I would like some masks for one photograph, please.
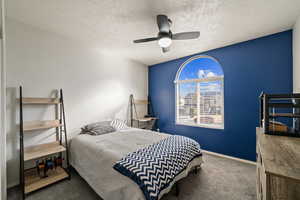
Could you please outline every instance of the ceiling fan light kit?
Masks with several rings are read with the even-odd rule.
[[[170,37],[163,37],[159,39],[158,42],[158,43],[161,48],[165,48],[169,47],[172,43],[172,41]]]
[[[157,23],[159,30],[158,36],[156,37],[141,39],[132,41],[135,43],[142,43],[146,42],[155,41],[157,40],[159,45],[162,49],[163,54],[164,53],[168,51],[169,51],[169,47],[171,46],[172,42],[172,40],[181,40],[196,39],[200,36],[200,32],[199,31],[191,32],[184,32],[173,34],[172,33],[170,29],[172,22],[166,15],[157,15]]]

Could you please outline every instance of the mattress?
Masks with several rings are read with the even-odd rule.
[[[143,193],[135,182],[113,169],[113,166],[116,162],[129,153],[145,147],[149,145],[157,142],[169,136],[168,134],[160,133],[146,130],[130,128],[130,129],[115,132],[97,136],[93,136],[85,134],[74,137],[70,142],[70,163],[95,191],[97,194],[105,200],[145,200]],[[202,162],[202,158],[200,157],[193,160],[189,165],[186,170],[179,174],[170,186],[170,188],[162,193],[160,197],[169,190],[176,181],[186,176],[190,170],[196,166],[199,166]]]

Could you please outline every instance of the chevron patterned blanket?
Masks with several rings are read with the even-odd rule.
[[[143,192],[145,196],[146,200],[157,200],[161,191],[168,187],[170,183],[174,180],[174,178],[182,172],[194,158],[202,156],[200,145],[195,141],[184,136],[174,135],[160,141],[147,147],[128,154],[114,165],[114,169],[136,182]]]

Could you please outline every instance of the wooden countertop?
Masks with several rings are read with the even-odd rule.
[[[274,174],[275,175],[290,178],[295,180],[300,181],[300,138],[291,137],[283,136],[276,136],[264,134],[262,128],[257,128],[257,143],[260,148],[262,160],[266,173]]]

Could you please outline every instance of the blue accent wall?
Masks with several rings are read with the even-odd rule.
[[[222,66],[224,71],[224,94],[225,126],[224,130],[212,129],[179,125],[175,125],[175,86],[174,81],[177,71],[183,62],[192,56],[182,58],[154,65],[149,67],[149,95],[151,99],[154,113],[159,119],[157,124],[159,129],[163,132],[182,135],[192,138],[199,142],[202,148],[206,150],[254,161],[256,158],[256,137],[255,128],[259,123],[259,104],[258,97],[262,90],[268,93],[288,93],[292,92],[292,32],[291,30],[236,44],[221,48],[199,53],[194,55],[208,55],[217,59]]]

